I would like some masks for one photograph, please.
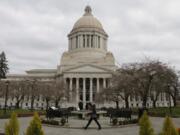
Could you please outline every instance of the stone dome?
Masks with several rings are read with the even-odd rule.
[[[86,6],[84,15],[79,19],[77,21],[74,25],[72,31],[70,32],[78,31],[76,30],[88,29],[94,31],[98,31],[102,33],[106,34],[100,21],[92,15],[92,11],[90,6]]]

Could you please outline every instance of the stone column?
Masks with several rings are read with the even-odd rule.
[[[73,50],[74,46],[74,37],[72,37],[71,40],[71,50]]]
[[[91,45],[91,35],[89,35],[89,47],[92,48]]]
[[[83,36],[81,34],[79,37],[79,48],[82,48],[83,44]]]
[[[86,98],[86,78],[83,78],[83,108],[85,108]]]
[[[65,85],[67,85],[67,78],[64,78],[63,80]]]
[[[68,49],[71,50],[71,38],[69,38],[69,40]]]
[[[90,101],[92,104],[93,100],[93,78],[90,78]]]
[[[76,101],[78,104],[79,100],[79,78],[76,78]]]
[[[70,101],[72,101],[72,78],[70,78],[70,82],[69,86],[70,92]]]
[[[77,35],[77,48],[75,49],[79,48],[79,35]]]
[[[94,35],[93,38],[94,38],[93,41],[93,48],[96,48],[96,35]]]
[[[99,78],[95,78],[97,79],[97,93],[99,93]]]
[[[87,48],[87,35],[85,35],[85,48]]]
[[[98,36],[95,36],[96,48],[98,48]]]
[[[103,88],[106,88],[106,78],[103,78]]]

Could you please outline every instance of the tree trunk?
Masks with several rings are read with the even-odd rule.
[[[143,107],[145,107],[146,109],[147,97],[145,95],[143,98]]]
[[[20,100],[19,102],[19,99],[16,103],[16,108],[19,109]]]
[[[156,108],[156,100],[153,100],[153,108]]]
[[[34,108],[34,98],[31,98],[31,110],[35,109]]]
[[[46,110],[48,110],[49,106],[49,99],[46,99]]]
[[[119,101],[115,101],[116,105],[116,109],[119,109]]]
[[[55,107],[58,108],[59,106],[59,100],[55,100]]]
[[[128,97],[125,97],[125,108],[129,108],[129,102]]]
[[[177,102],[176,97],[175,95],[173,98],[172,96],[174,107],[178,106],[177,105]]]

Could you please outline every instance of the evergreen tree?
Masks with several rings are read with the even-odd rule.
[[[44,135],[44,133],[42,129],[41,121],[38,114],[36,113],[35,112],[33,119],[30,123],[29,127],[27,128],[26,135]]]
[[[5,124],[5,135],[19,135],[19,123],[17,117],[18,116],[14,113],[12,113],[11,116],[11,118],[8,123]]]
[[[144,112],[144,113],[139,122],[140,127],[139,134],[140,135],[154,135],[154,131],[151,125],[151,123],[147,114],[147,112]]]
[[[167,116],[164,121],[163,127],[162,131],[163,130],[161,134],[159,135],[178,135],[178,133],[170,117],[168,116]]]
[[[6,78],[6,75],[9,69],[8,67],[8,63],[6,62],[8,62],[6,58],[6,56],[4,52],[3,51],[0,55],[0,80],[2,78]]]

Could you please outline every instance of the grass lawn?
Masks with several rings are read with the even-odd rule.
[[[158,108],[151,108],[149,109],[149,113],[151,113],[155,115],[159,115],[162,116],[166,115],[172,115],[174,117],[180,117],[180,107],[172,107],[171,110],[171,114],[170,113],[170,108],[168,107],[160,107]]]
[[[9,118],[12,112],[15,112],[18,116],[22,117],[25,116],[23,117],[28,116],[32,116],[34,112],[39,112],[37,113],[45,114],[45,111],[43,110],[35,110],[31,111],[33,110],[23,109],[11,109],[13,110],[7,109],[6,114],[4,114],[4,110],[2,109],[0,109],[0,118]]]

